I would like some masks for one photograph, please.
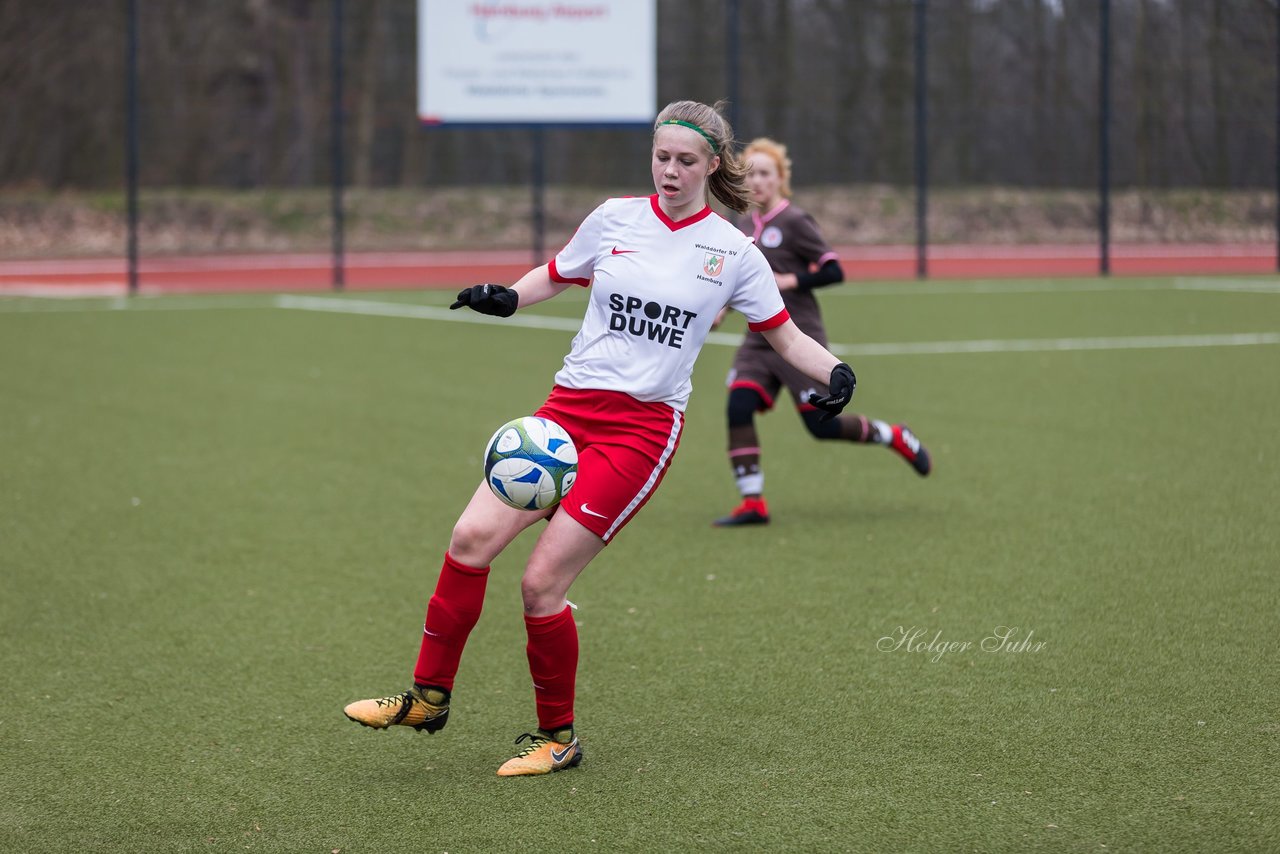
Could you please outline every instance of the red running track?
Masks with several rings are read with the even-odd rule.
[[[139,289],[143,294],[318,291],[331,289],[331,257],[323,253],[149,257],[140,260]],[[512,283],[532,266],[529,251],[358,252],[346,256],[346,288],[353,290],[449,288],[482,281]],[[1097,248],[1091,245],[982,246],[972,245],[938,245],[929,249],[929,273],[931,278],[1021,278],[1089,276],[1098,274]],[[1271,274],[1278,270],[1275,244],[1247,244],[1113,245],[1111,270],[1114,275],[1198,275]],[[78,296],[117,295],[127,293],[126,261],[118,258],[0,260],[0,295]],[[855,246],[837,248],[848,279],[855,280],[916,278],[915,248],[911,246]]]

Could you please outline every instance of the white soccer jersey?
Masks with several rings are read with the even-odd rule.
[[[783,324],[789,317],[768,262],[745,234],[708,208],[676,223],[662,212],[656,195],[645,198],[609,199],[592,212],[549,266],[552,280],[592,287],[585,319],[554,382],[574,389],[608,389],[625,392],[641,401],[664,402],[683,412],[692,389],[691,374],[698,354],[717,314],[726,304],[745,315],[752,330],[763,331]]]

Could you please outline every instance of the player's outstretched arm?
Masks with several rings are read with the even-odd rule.
[[[520,306],[529,306],[553,297],[568,288],[570,283],[555,282],[550,278],[548,265],[542,265],[526,274],[511,288],[495,284],[476,285],[460,291],[450,309],[467,307],[480,313],[509,318]]]
[[[838,415],[850,401],[856,387],[856,377],[849,365],[841,361],[815,340],[800,330],[791,319],[781,325],[762,333],[768,342],[783,359],[796,368],[812,378],[828,385],[829,393],[825,395],[811,394],[808,403],[824,411],[823,421]]]
[[[571,287],[572,283],[555,281],[551,278],[549,265],[545,264],[527,272],[513,287],[519,294],[519,306],[529,306],[546,300],[556,296]]]

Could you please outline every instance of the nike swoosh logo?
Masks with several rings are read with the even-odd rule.
[[[434,637],[440,637],[441,635],[430,630],[424,627],[424,634]]]
[[[600,518],[605,519],[609,518],[605,515],[589,510],[586,502],[580,505],[580,509],[583,513]]]
[[[559,764],[565,760],[570,755],[577,745],[576,737],[562,752],[558,751],[554,748],[551,749],[551,757],[555,764]]]
[[[611,254],[615,255],[626,254],[630,254],[635,252],[639,250],[619,250],[616,246],[612,248]]]

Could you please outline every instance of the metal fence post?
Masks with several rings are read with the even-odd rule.
[[[740,35],[739,31],[740,9],[738,0],[728,0],[726,11],[726,32],[727,48],[726,89],[728,101],[729,122],[737,134],[740,117],[739,103],[739,75]]]
[[[343,0],[332,0],[331,39],[331,173],[332,195],[332,288],[340,292],[345,286],[343,186],[344,182],[343,117]]]
[[[917,277],[922,279],[928,276],[927,246],[928,242],[928,171],[927,46],[927,0],[915,0],[915,163],[917,206],[917,252],[916,267]]]
[[[126,75],[126,149],[127,257],[127,285],[130,296],[138,292],[138,128],[137,101],[137,57],[138,45],[137,0],[127,0]]]
[[[1110,61],[1110,0],[1100,0],[1099,43],[1099,263],[1099,272],[1103,277],[1110,274],[1110,134],[1111,110]]]
[[[532,267],[541,266],[547,260],[544,256],[545,240],[545,128],[539,124],[533,128],[532,139],[532,161],[531,165],[532,201]]]

